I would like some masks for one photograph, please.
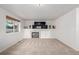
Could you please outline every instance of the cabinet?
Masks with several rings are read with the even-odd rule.
[[[39,37],[37,38],[55,38],[55,35],[54,30],[50,30],[52,29],[48,30],[42,29],[43,30],[39,29],[40,30],[34,29],[25,29],[24,32],[24,38],[32,38],[32,33],[34,32],[38,32],[39,33]]]

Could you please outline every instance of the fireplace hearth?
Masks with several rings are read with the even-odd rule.
[[[32,38],[39,38],[39,32],[32,32]]]

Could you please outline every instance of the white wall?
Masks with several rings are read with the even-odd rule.
[[[79,8],[76,8],[76,48],[79,52]]]
[[[24,38],[32,38],[31,35],[31,33],[36,31],[39,32],[40,38],[55,38],[55,32],[54,34],[55,29],[24,29]],[[34,21],[25,21],[25,24],[23,25],[27,26],[35,24],[34,23]],[[53,20],[50,20],[45,22],[47,23],[45,24],[50,25],[54,25]],[[39,19],[39,21],[40,21],[40,20]]]
[[[76,49],[76,9],[73,10],[69,12],[57,19],[56,20],[55,22],[56,26],[56,35],[57,39],[58,39],[69,46],[75,49]]]
[[[21,33],[22,29],[21,30],[20,32],[12,33],[6,33],[6,15],[8,15],[18,19],[20,18],[18,18],[12,14],[7,11],[4,10],[0,8],[0,52],[1,52],[11,46],[14,45],[14,44],[22,39],[22,31]]]

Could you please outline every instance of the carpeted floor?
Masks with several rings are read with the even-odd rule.
[[[62,43],[56,39],[25,39],[19,42],[13,46],[9,48],[1,53],[0,54],[1,55],[78,55],[79,53],[79,52],[76,51]]]

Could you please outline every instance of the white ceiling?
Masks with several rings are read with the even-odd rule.
[[[16,15],[22,19],[27,20],[36,20],[34,19],[38,20],[36,19],[45,20],[52,20],[57,18],[63,15],[73,9],[77,7],[78,7],[78,5],[72,4],[41,4],[43,5],[39,4],[41,5],[37,4],[1,4],[0,7],[5,9],[9,11],[10,12],[11,12]]]

